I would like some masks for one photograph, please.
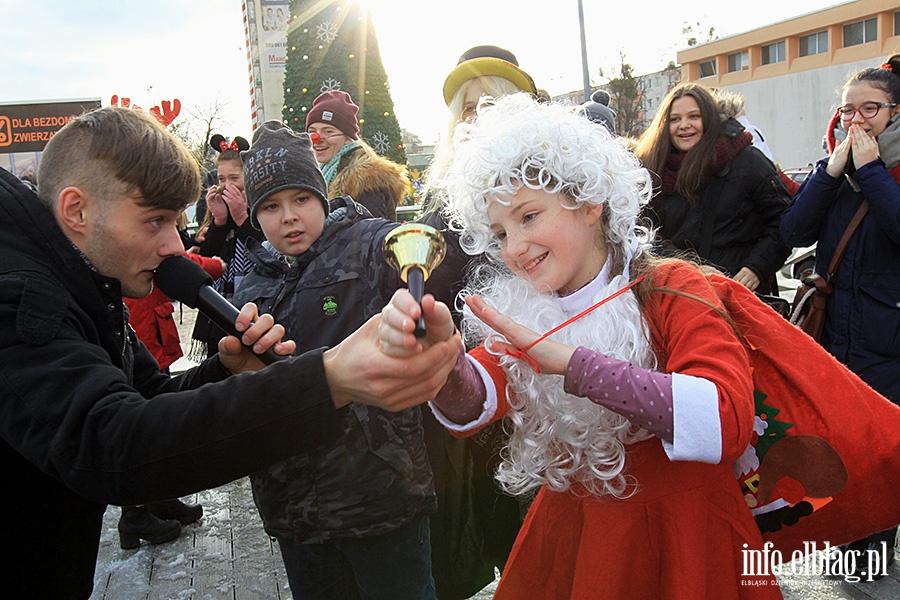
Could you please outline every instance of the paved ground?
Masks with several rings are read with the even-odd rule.
[[[119,550],[116,527],[120,509],[110,506],[105,516],[100,555],[95,576],[95,590],[91,600],[172,600],[292,600],[278,548],[264,532],[252,501],[248,479],[243,479],[185,499],[201,502],[206,513],[199,523],[185,527],[181,537],[173,542],[156,546],[143,545],[139,550]],[[841,579],[805,575],[802,565],[796,565],[799,575],[780,578],[786,600],[817,600],[850,599],[864,600],[900,598],[900,562],[890,568],[890,576],[873,583],[847,583]],[[496,582],[473,597],[477,600],[487,600],[492,597]]]
[[[220,600],[292,600],[278,546],[264,531],[252,499],[249,479],[243,478],[232,483],[185,498],[190,503],[200,502],[204,508],[204,517],[197,523],[184,527],[181,536],[173,542],[154,546],[145,544],[138,550],[120,550],[117,529],[120,508],[111,506],[106,511],[99,555],[95,575],[95,588],[91,600]],[[193,309],[175,307],[183,347],[187,350],[195,315]],[[494,583],[473,598],[484,600],[493,597]],[[172,368],[173,372],[188,368],[194,363],[182,358]]]
[[[200,522],[185,527],[180,538],[170,543],[156,546],[145,545],[137,550],[120,550],[116,528],[120,509],[111,506],[106,512],[92,600],[174,600],[292,600],[278,548],[264,532],[251,497],[249,481],[245,478],[213,490],[207,490],[185,500],[203,504],[205,513]],[[900,561],[889,569],[890,576],[873,583],[849,583],[840,578],[830,578],[814,575],[814,565],[805,569],[800,563],[794,566],[798,575],[781,578],[782,590],[787,600],[878,599],[900,599]],[[189,341],[194,313],[186,308],[180,329],[183,342]],[[487,600],[493,596],[496,581],[473,598]]]

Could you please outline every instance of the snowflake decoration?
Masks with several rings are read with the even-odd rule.
[[[328,78],[323,81],[319,91],[322,93],[329,91],[335,91],[341,89],[341,82],[333,78]]]
[[[326,22],[322,23],[317,26],[316,38],[327,43],[330,43],[335,40],[338,34],[338,28],[336,24],[327,20]]]
[[[375,133],[371,140],[371,145],[378,153],[382,154],[386,153],[390,146],[389,140],[387,135],[380,131]]]

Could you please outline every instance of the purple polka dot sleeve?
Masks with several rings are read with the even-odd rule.
[[[564,382],[565,391],[570,394],[583,397],[625,417],[632,423],[671,443],[674,429],[672,381],[671,374],[657,372],[633,366],[626,361],[615,359],[579,346],[573,354],[568,364]]]
[[[466,357],[465,351],[461,347],[456,365],[449,375],[444,386],[432,402],[450,420],[455,423],[463,424],[471,422],[477,419],[483,411],[482,405],[486,394],[485,387],[480,375],[472,364]]]

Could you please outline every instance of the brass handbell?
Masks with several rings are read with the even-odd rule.
[[[383,252],[387,262],[399,272],[402,280],[407,283],[410,292],[420,304],[424,291],[424,283],[444,258],[446,245],[442,235],[438,230],[425,224],[407,223],[397,227],[387,234],[383,242]],[[420,314],[414,333],[416,337],[423,337],[426,333],[424,319]]]

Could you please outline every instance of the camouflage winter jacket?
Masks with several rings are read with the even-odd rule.
[[[419,406],[397,413],[358,404],[349,405],[347,430],[342,436],[312,452],[297,455],[251,475],[254,499],[269,535],[313,543],[335,538],[366,537],[394,530],[420,514],[436,510],[432,476],[426,453]],[[297,341],[297,354],[312,348],[335,345],[383,308],[397,288],[403,285],[397,272],[384,261],[381,241],[398,224],[371,216],[365,208],[345,197],[335,199],[322,236],[290,266],[268,243],[250,242],[250,252],[255,265],[250,274],[244,279],[233,297],[236,305],[252,301],[286,327],[286,338]]]

